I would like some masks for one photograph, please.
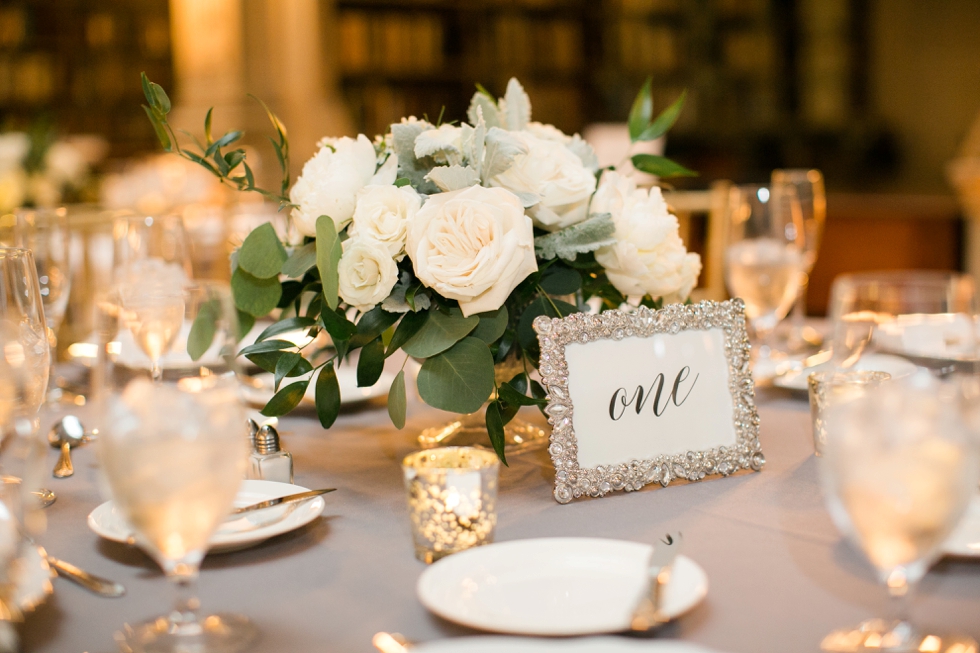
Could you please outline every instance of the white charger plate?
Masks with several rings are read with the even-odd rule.
[[[619,632],[627,629],[634,609],[646,588],[646,573],[652,546],[642,543],[596,538],[541,538],[500,543],[472,549],[449,556],[435,563],[423,572],[417,584],[417,595],[424,606],[437,615],[463,625],[488,631],[524,635],[565,636]],[[682,554],[676,558],[669,585],[665,588],[662,610],[670,620],[679,617],[703,600],[709,587],[704,569]]]
[[[965,557],[980,558],[980,495],[975,495],[971,501],[959,525],[943,545],[942,552],[946,555]]]
[[[300,528],[317,518],[325,507],[325,501],[321,495],[306,501],[279,506],[242,515],[221,525],[211,538],[208,553],[224,553],[248,548],[275,536]],[[129,543],[133,530],[111,500],[99,506],[90,513],[87,520],[89,528],[100,536],[114,542]],[[308,488],[292,484],[261,480],[244,480],[234,501],[234,507],[242,507],[270,499],[307,491]]]
[[[894,379],[911,374],[915,372],[916,366],[906,359],[894,355],[873,353],[861,357],[852,369],[860,371],[881,371],[889,373]],[[831,363],[827,361],[817,365],[789,372],[774,379],[773,383],[776,387],[803,392],[808,392],[808,378],[809,374],[830,369]]]
[[[712,650],[691,643],[674,640],[632,640],[620,637],[595,637],[568,639],[550,639],[492,636],[447,639],[418,645],[411,648],[412,653],[610,653],[716,653]]]

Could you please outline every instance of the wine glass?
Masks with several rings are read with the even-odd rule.
[[[820,462],[821,479],[828,510],[841,532],[864,553],[897,606],[893,620],[871,619],[854,628],[834,632],[825,638],[821,648],[832,651],[917,651],[925,636],[909,623],[908,606],[910,592],[939,555],[941,547],[966,510],[980,478],[980,454],[975,436],[967,424],[966,406],[958,384],[938,379],[924,369],[908,377],[886,382],[857,399],[832,406],[827,413],[826,444]],[[932,635],[933,651],[952,650],[953,641]],[[964,644],[963,650],[976,650],[973,640],[953,640]]]
[[[227,285],[188,282],[180,287],[182,333],[177,350],[166,361],[164,373],[148,378],[146,369],[129,366],[121,358],[102,357],[109,369],[99,377],[115,387],[100,394],[105,415],[98,444],[101,463],[116,507],[133,529],[138,545],[157,562],[178,589],[177,605],[169,615],[125,628],[120,636],[132,651],[239,651],[253,639],[257,631],[244,616],[227,614],[198,617],[194,585],[211,536],[228,514],[245,473],[248,451],[242,428],[246,418],[239,397],[234,360],[237,342],[237,318]],[[133,328],[125,306],[106,314],[116,316],[116,330],[103,330],[108,340]]]
[[[23,392],[19,393],[18,412],[27,417],[36,424],[38,410],[44,401],[47,387],[50,363],[50,351],[47,334],[47,330],[35,260],[30,250],[20,248],[0,247],[0,319],[10,335],[5,345],[8,350],[5,354],[9,362],[23,371]]]
[[[902,357],[917,365],[930,368],[939,373],[972,370],[975,359],[977,301],[974,280],[969,276],[955,273],[930,271],[894,271],[848,274],[837,277],[832,285],[830,311],[833,324],[833,361],[838,369],[889,361],[881,355]]]
[[[792,311],[790,329],[786,337],[786,343],[791,350],[801,350],[820,341],[819,336],[813,329],[804,324],[806,313],[806,298],[810,276],[817,257],[822,238],[826,214],[826,199],[823,175],[818,169],[776,169],[771,174],[771,186],[790,186],[794,188],[800,205],[800,214],[803,227],[804,273],[796,302]]]
[[[804,239],[799,204],[794,187],[785,185],[771,187],[752,185],[732,187],[727,209],[728,227],[728,243],[725,255],[725,278],[729,293],[745,301],[745,310],[753,336],[759,347],[754,363],[754,372],[758,379],[772,375],[770,338],[779,322],[786,317],[796,298],[805,273]]]
[[[144,278],[143,283],[131,282],[122,286],[119,291],[121,315],[130,335],[137,346],[150,359],[151,378],[155,381],[161,381],[162,375],[161,358],[172,349],[184,325],[185,315],[184,294],[181,287],[157,283],[154,279]]]
[[[151,216],[139,214],[126,214],[116,218],[113,227],[115,277],[120,280],[131,279],[139,281],[141,277],[163,273],[169,277],[192,278],[192,265],[188,240],[181,215],[175,214]]]
[[[65,206],[55,208],[18,209],[11,224],[3,226],[3,244],[31,250],[34,256],[51,351],[49,377],[50,386],[46,397],[49,402],[58,400],[61,394],[54,374],[57,357],[57,333],[65,316],[71,289],[71,237],[68,221],[68,210]]]

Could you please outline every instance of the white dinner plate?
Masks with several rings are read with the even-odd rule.
[[[423,572],[417,584],[417,595],[424,606],[441,617],[469,627],[496,632],[523,635],[565,636],[619,632],[628,628],[633,610],[646,590],[646,572],[652,546],[642,543],[596,538],[543,538],[492,544],[451,555],[435,563]],[[705,571],[692,560],[682,555],[677,557],[669,585],[665,588],[662,610],[670,620],[678,617],[699,603],[707,593],[708,585]]]
[[[675,640],[662,640],[654,641],[616,637],[596,637],[565,639],[551,639],[493,636],[482,636],[440,640],[411,647],[412,653],[642,653],[714,653],[713,650],[689,643]]]
[[[969,557],[980,558],[980,495],[975,495],[971,501],[966,513],[957,528],[944,544],[942,550],[944,554],[961,557]]]
[[[318,496],[307,501],[289,504],[245,514],[222,524],[210,540],[209,553],[222,553],[239,550],[253,546],[270,538],[302,527],[318,517],[325,506],[324,497]],[[103,538],[120,543],[128,543],[133,531],[112,501],[106,501],[90,513],[87,520],[90,529]],[[291,484],[260,480],[244,480],[234,501],[234,507],[242,507],[270,499],[307,491],[308,488]]]
[[[857,370],[880,371],[889,373],[894,378],[906,376],[916,371],[916,366],[906,359],[894,355],[873,353],[861,357],[852,369]],[[774,379],[773,383],[776,387],[803,392],[808,392],[808,378],[809,374],[830,369],[831,365],[830,360],[817,365],[789,372]]]
[[[373,399],[386,397],[396,374],[387,371],[383,371],[377,383],[372,386],[362,388],[358,387],[356,369],[353,365],[343,365],[335,370],[340,388],[341,396],[341,405],[345,406],[357,404]],[[274,394],[274,375],[266,373],[262,373],[251,377],[260,387],[252,387],[242,384],[242,390],[245,400],[251,405],[258,407],[264,406]],[[310,384],[307,388],[301,403],[310,406],[315,406],[315,384]],[[291,380],[285,379],[281,387],[288,384]]]

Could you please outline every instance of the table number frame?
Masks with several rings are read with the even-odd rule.
[[[723,302],[705,301],[690,305],[672,304],[655,311],[642,306],[631,312],[612,310],[597,315],[578,313],[562,318],[536,317],[533,324],[541,349],[539,371],[548,394],[548,403],[544,410],[553,428],[549,450],[556,470],[554,497],[563,505],[582,496],[601,497],[612,491],[635,491],[650,483],[659,483],[665,487],[676,479],[698,481],[710,475],[728,476],[740,470],[760,471],[766,462],[759,441],[759,422],[749,361],[750,345],[747,336],[743,300],[737,298]],[[677,334],[686,330],[707,330],[722,329],[728,372],[728,387],[733,403],[735,444],[671,455],[659,455],[651,459],[632,459],[625,463],[583,468],[578,463],[578,443],[573,424],[574,409],[569,391],[565,347],[570,344],[584,344],[603,339],[646,338],[658,334]]]

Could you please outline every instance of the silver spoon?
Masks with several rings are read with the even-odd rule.
[[[48,433],[48,441],[52,447],[61,449],[61,454],[52,474],[57,478],[64,478],[72,476],[74,472],[70,453],[73,446],[79,446],[84,443],[86,439],[84,427],[76,416],[66,415],[55,424]]]

